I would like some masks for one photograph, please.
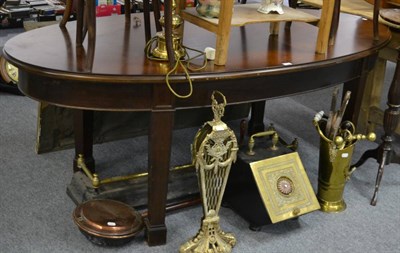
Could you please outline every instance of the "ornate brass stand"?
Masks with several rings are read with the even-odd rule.
[[[172,0],[172,43],[174,51],[175,57],[178,59],[182,58],[186,54],[185,50],[182,46],[182,35],[178,31],[183,23],[182,18],[176,14],[176,1]],[[151,53],[153,57],[160,59],[166,60],[168,59],[168,55],[166,43],[166,35],[164,31],[162,32],[157,32],[156,37],[157,41],[156,46]],[[166,30],[165,23],[165,15],[160,19],[160,23]]]
[[[195,138],[192,148],[193,158],[196,168],[200,189],[204,214],[201,227],[197,235],[181,246],[180,253],[226,253],[231,252],[232,248],[236,244],[236,240],[233,234],[223,232],[220,227],[218,214],[232,163],[236,161],[238,147],[236,138],[233,132],[225,123],[221,121],[226,103],[225,97],[219,92],[213,92],[212,99],[212,108],[214,115],[214,119],[206,123],[198,132]],[[215,99],[214,94],[220,95],[223,99],[223,103],[218,103]]]

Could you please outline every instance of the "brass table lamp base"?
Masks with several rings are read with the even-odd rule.
[[[168,56],[166,44],[165,33],[161,32],[156,33],[157,39],[156,47],[152,50],[151,54],[155,57],[159,59],[162,59],[167,60]],[[185,49],[182,47],[181,38],[177,37],[178,36],[174,36],[172,37],[174,53],[176,58],[179,59],[184,57],[186,53]]]
[[[172,3],[172,46],[174,53],[175,59],[181,59],[186,55],[186,51],[182,45],[182,30],[180,30],[181,25],[182,27],[183,22],[182,18],[175,12],[177,6],[175,0],[172,0],[171,5]],[[165,22],[165,15],[160,20],[160,24],[164,27],[164,31],[157,32],[155,39],[156,43],[156,47],[151,51],[151,55],[155,58],[161,60],[168,60],[168,54],[166,41]]]

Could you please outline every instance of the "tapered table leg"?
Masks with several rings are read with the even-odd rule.
[[[170,166],[170,160],[175,109],[172,106],[174,98],[171,92],[169,92],[165,86],[156,86],[153,91],[154,105],[151,114],[151,118],[148,142],[149,147],[148,156],[148,215],[145,219],[146,233],[147,242],[149,246],[161,245],[166,243],[166,237],[167,229],[165,223],[166,205],[168,186],[168,178]]]
[[[265,101],[262,101],[258,102],[253,102],[251,105],[251,114],[248,126],[248,135],[251,135],[255,133],[265,131],[265,126],[263,120],[264,120],[265,106]]]
[[[93,156],[93,111],[81,110],[74,110],[74,124],[75,146],[75,156],[74,163],[73,167],[75,172],[80,170],[77,165],[77,160],[79,155],[83,155],[84,160],[85,158],[85,163],[89,170],[93,173],[95,172],[95,162]]]

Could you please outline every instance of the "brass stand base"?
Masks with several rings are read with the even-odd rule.
[[[182,253],[228,253],[232,251],[232,249],[236,243],[236,240],[233,234],[223,232],[220,228],[219,221],[219,217],[215,215],[208,215],[202,222],[202,226],[197,235],[189,241],[181,246],[179,252]]]
[[[167,50],[165,34],[161,32],[157,32],[157,45],[151,52],[153,56],[159,59],[167,60],[168,58],[168,54]],[[172,38],[173,42],[173,47],[176,58],[179,59],[183,58],[186,54],[186,53],[185,49],[181,46],[181,39],[174,35],[173,36]]]
[[[320,211],[331,213],[335,213],[344,211],[346,208],[346,204],[344,200],[336,201],[332,202],[330,201],[326,201],[321,199],[317,197],[321,207]]]

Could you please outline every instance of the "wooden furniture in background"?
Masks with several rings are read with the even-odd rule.
[[[382,141],[378,148],[373,150],[369,150],[364,153],[360,159],[354,166],[355,167],[361,166],[368,158],[375,158],[379,164],[378,172],[376,180],[374,193],[371,201],[371,205],[375,206],[377,202],[377,198],[380,185],[384,170],[385,165],[392,163],[400,164],[400,157],[395,152],[392,144],[395,139],[394,135],[395,129],[399,127],[400,119],[400,47],[398,47],[396,66],[394,76],[390,86],[387,98],[387,104],[388,108],[384,111],[383,122],[384,134],[382,137]],[[383,19],[396,25],[400,25],[400,9],[383,9],[379,12]]]
[[[284,6],[284,14],[280,15],[272,14],[265,14],[257,12],[257,8],[259,7],[260,3],[234,5],[232,0],[221,1],[220,13],[219,18],[208,18],[200,16],[194,8],[187,8],[180,13],[183,19],[205,29],[210,32],[216,34],[216,41],[215,46],[216,50],[215,65],[224,65],[227,61],[230,39],[230,35],[231,27],[237,27],[244,26],[248,24],[263,23],[270,23],[270,33],[277,35],[279,28],[279,22],[289,22],[294,21],[310,23],[318,23],[318,34],[315,41],[317,41],[315,51],[320,54],[325,54],[327,51],[334,10],[335,0],[326,0],[323,5],[320,17],[292,8]]]
[[[400,0],[381,0],[381,2],[380,7],[385,8],[392,8],[396,6],[400,6]],[[374,0],[363,0],[371,4],[374,4]]]
[[[384,166],[391,163],[395,163],[400,164],[400,159],[393,150],[392,143],[394,140],[393,136],[395,129],[399,127],[400,117],[400,50],[397,58],[397,62],[394,76],[389,90],[387,103],[388,107],[384,113],[383,126],[385,134],[382,138],[382,143],[375,152],[376,154],[372,155],[378,160],[379,166],[377,177],[375,185],[375,189],[373,197],[371,201],[371,205],[376,205],[377,201],[377,196],[379,189],[384,170]]]
[[[374,132],[377,126],[381,126],[383,121],[383,110],[380,108],[387,61],[396,62],[397,49],[400,45],[400,25],[388,21],[380,17],[379,22],[388,26],[391,28],[392,38],[389,44],[380,50],[378,59],[374,69],[369,75],[364,94],[361,106],[361,109],[358,120],[356,122],[358,130],[363,133]],[[361,17],[372,20],[373,18],[374,6],[365,0],[341,0],[341,11],[347,13],[360,16]],[[317,7],[321,7],[322,0],[301,0],[305,3]],[[400,134],[400,126],[396,126],[395,134]],[[382,0],[383,3],[391,2],[393,7],[393,1],[386,1]],[[376,0],[369,0],[369,2],[373,2]]]
[[[96,41],[96,0],[77,0],[76,9],[76,45],[81,47],[87,33],[88,36],[88,48],[94,48]],[[168,57],[168,61],[171,68],[174,64],[175,60],[172,38],[172,18],[173,20],[172,14],[173,4],[172,0],[168,0],[163,3],[164,15],[164,25],[165,41]],[[150,41],[151,37],[150,12],[153,12],[154,16],[154,21],[157,33],[162,31],[160,19],[160,1],[152,1],[152,7],[150,7],[150,0],[143,0],[143,11],[145,42]],[[67,0],[66,7],[63,17],[59,25],[61,29],[65,29],[66,25],[71,14],[74,4],[73,0]],[[125,14],[125,26],[130,26],[131,22],[131,0],[124,0]]]

